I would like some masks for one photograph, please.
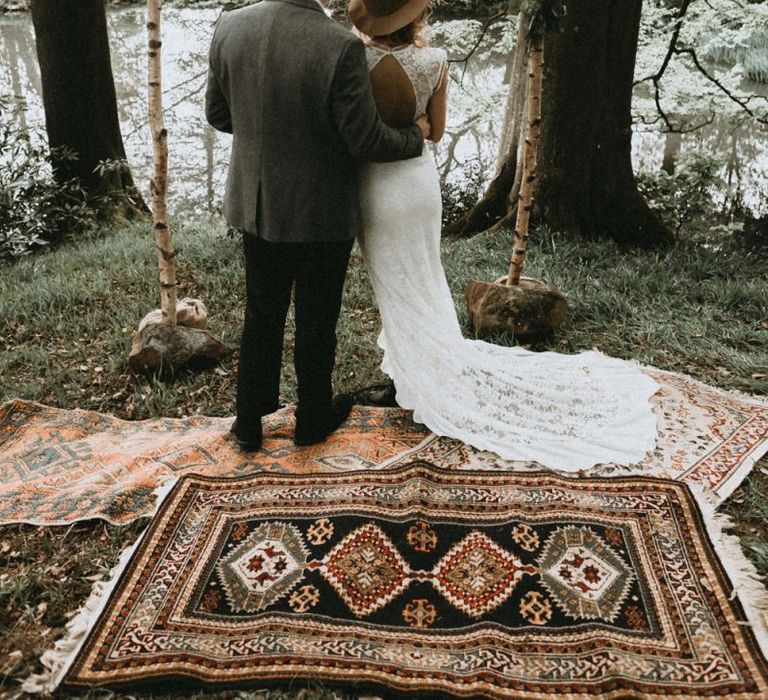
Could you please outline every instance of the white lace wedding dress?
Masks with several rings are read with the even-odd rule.
[[[381,369],[394,380],[397,402],[437,434],[456,438],[477,448],[491,451],[508,460],[533,460],[554,469],[575,471],[603,463],[633,464],[655,446],[656,422],[649,401],[659,386],[637,366],[593,351],[570,355],[551,352],[535,353],[516,347],[503,347],[463,337],[440,259],[441,203],[438,172],[431,152],[427,148],[421,157],[403,162],[367,165],[363,172],[361,193],[365,226],[359,242],[380,310],[383,328],[378,341],[385,354]],[[446,68],[446,53],[439,49],[410,47],[389,52],[369,45],[367,52],[370,71],[385,54],[396,57],[413,84],[417,99],[417,114],[423,113]]]

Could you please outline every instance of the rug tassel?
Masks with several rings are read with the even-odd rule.
[[[738,537],[725,531],[734,526],[732,518],[726,514],[717,512],[710,494],[699,488],[692,487],[691,490],[701,510],[706,527],[716,553],[733,587],[729,597],[730,601],[738,598],[746,618],[740,625],[749,626],[752,630],[764,657],[768,659],[768,591],[754,565],[745,555]]]
[[[119,579],[149,528],[146,528],[138,537],[135,542],[124,549],[119,556],[117,564],[110,570],[108,579],[95,582],[88,599],[77,611],[66,625],[64,637],[57,641],[53,648],[43,653],[40,659],[44,671],[38,674],[32,674],[21,683],[21,691],[31,694],[52,694],[61,682],[78,653],[87,636],[100,615]],[[177,481],[177,477],[169,476],[162,481],[152,493],[156,498],[155,513]]]

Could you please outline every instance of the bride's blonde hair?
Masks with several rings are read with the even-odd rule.
[[[398,46],[406,44],[410,44],[420,47],[424,47],[428,45],[428,40],[426,36],[426,30],[431,12],[427,7],[419,17],[407,25],[389,34],[369,37],[379,43],[394,46]]]

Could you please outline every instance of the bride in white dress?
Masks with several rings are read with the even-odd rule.
[[[414,419],[437,434],[456,438],[479,449],[493,451],[506,460],[532,460],[554,469],[577,471],[602,463],[633,464],[655,446],[656,422],[649,400],[659,387],[638,366],[594,351],[571,355],[548,352],[539,353],[464,338],[440,260],[441,204],[439,176],[430,148],[419,159],[365,166],[361,191],[364,226],[359,242],[381,314],[382,329],[378,342],[384,353],[382,369],[395,383],[397,404],[414,412]],[[350,17],[364,39],[376,103],[385,122],[398,127],[427,112],[433,125],[431,140],[438,141],[444,129],[448,63],[445,50],[426,47],[421,39],[428,0],[350,0]]]

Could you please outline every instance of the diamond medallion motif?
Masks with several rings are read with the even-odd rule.
[[[474,531],[465,538],[452,547],[449,551],[439,562],[434,572],[433,585],[450,603],[473,618],[477,618],[500,605],[509,597],[524,573],[533,573],[533,568],[524,566],[516,556],[501,547],[479,531]]]
[[[570,526],[554,531],[546,544],[539,562],[542,581],[559,607],[568,615],[577,619],[601,619],[611,622],[616,618],[634,579],[631,572],[618,554],[589,527]]]
[[[265,608],[289,593],[303,576],[304,568],[308,554],[300,533],[295,526],[280,522],[263,524],[256,529],[231,552],[219,561],[217,569],[226,598],[233,610],[240,612],[257,612]]]
[[[409,585],[409,567],[390,540],[381,529],[370,522],[353,531],[333,548],[324,559],[320,571],[323,576],[333,587],[356,617],[364,617],[387,604]]]

